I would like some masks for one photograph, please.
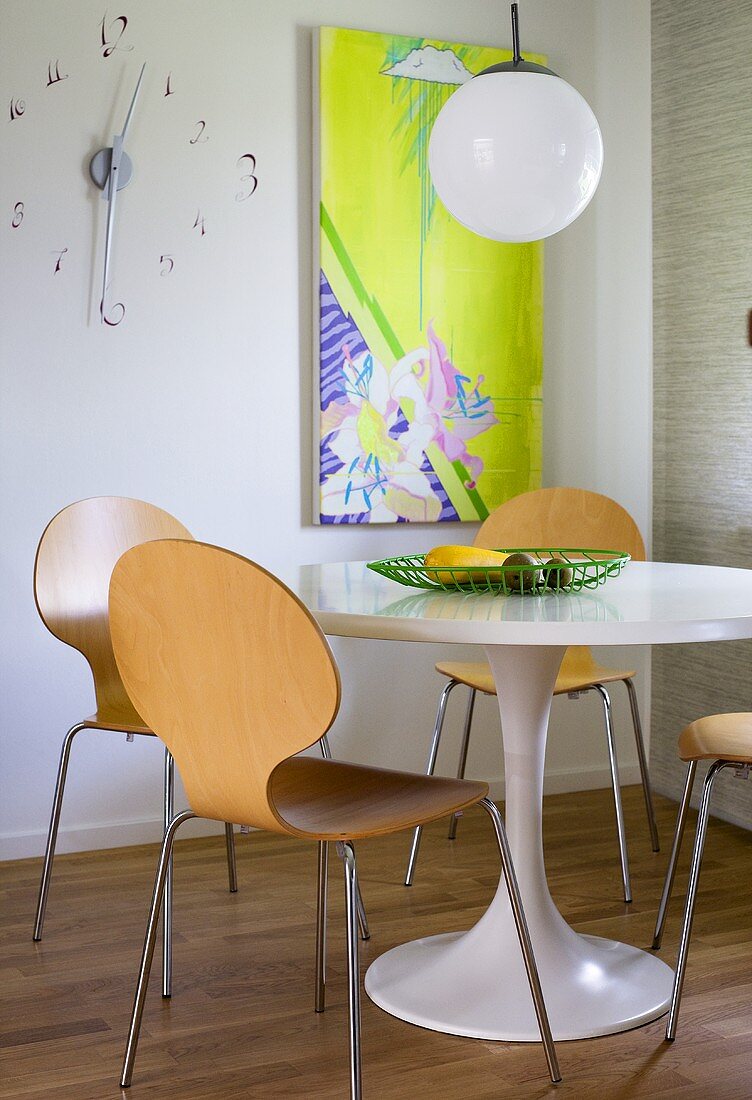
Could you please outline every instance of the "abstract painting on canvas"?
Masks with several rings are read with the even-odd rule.
[[[479,521],[504,500],[540,485],[542,399],[542,243],[506,244],[480,238],[450,217],[433,190],[428,169],[428,138],[439,109],[459,86],[486,67],[511,56],[509,51],[417,38],[321,27],[315,45],[315,110],[316,418],[315,441],[319,463],[313,516],[320,523]]]

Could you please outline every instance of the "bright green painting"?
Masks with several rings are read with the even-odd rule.
[[[454,220],[436,197],[427,168],[428,138],[438,111],[458,86],[489,65],[511,58],[509,51],[336,28],[321,28],[317,48],[320,224],[318,234],[318,366],[319,454],[318,519],[323,523],[478,521],[507,498],[540,486],[541,463],[542,311],[542,243],[504,244],[478,237]]]

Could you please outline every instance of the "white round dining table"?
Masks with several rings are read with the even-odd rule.
[[[301,566],[295,588],[327,635],[390,640],[483,644],[494,675],[503,732],[505,768],[505,821],[554,1038],[568,1040],[620,1032],[654,1020],[668,1010],[674,971],[655,955],[618,941],[575,933],[556,908],[546,882],[542,837],[543,769],[548,720],[557,672],[567,645],[684,644],[752,637],[752,570],[683,564],[629,562],[622,573],[594,590],[544,595],[493,595],[408,589],[369,570],[364,562]],[[503,877],[488,909],[471,929],[416,940],[396,947],[377,958],[368,969],[365,984],[370,999],[394,1016],[433,1030],[490,1040],[539,1041],[540,1036]]]

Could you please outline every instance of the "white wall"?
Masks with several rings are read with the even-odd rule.
[[[212,4],[127,0],[130,52],[102,59],[98,34],[103,8],[89,0],[4,0],[0,38],[0,104],[24,98],[26,114],[0,123],[0,312],[3,630],[0,853],[7,858],[41,853],[60,740],[67,726],[94,708],[84,660],[48,635],[35,613],[30,579],[35,547],[45,522],[67,502],[95,494],[125,494],[154,501],[180,517],[198,537],[233,547],[286,575],[296,563],[384,556],[443,541],[471,540],[471,527],[316,528],[309,525],[311,421],[310,27],[325,23],[508,46],[508,10],[494,0],[382,0],[380,6],[343,0],[213,0]],[[647,531],[650,508],[650,298],[649,2],[530,0],[521,7],[523,46],[548,53],[551,65],[584,92],[600,119],[607,148],[601,190],[585,215],[546,247],[545,483],[579,484],[618,496]],[[346,696],[332,739],[341,755],[411,767],[422,766],[439,686],[432,663],[448,651],[433,646],[337,640]],[[85,732],[77,738],[59,848],[63,851],[156,838],[161,778],[159,744]],[[104,207],[86,179],[88,157],[118,130],[142,59],[149,65],[130,143],[139,181],[122,194],[112,285],[129,309],[123,325],[104,330],[96,318]],[[555,789],[606,785],[605,751],[594,700],[556,701],[548,771]],[[494,703],[481,701],[469,771],[500,781],[501,763]],[[248,203],[235,204],[236,158],[249,150],[258,156],[259,191]],[[443,765],[452,768],[461,706],[455,702]],[[68,80],[46,89],[47,64],[59,58]],[[623,776],[635,779],[634,752],[624,737]],[[166,279],[158,274],[160,253],[173,253],[176,270]],[[196,120],[206,119],[207,144],[190,146]],[[11,213],[17,201],[26,203],[23,224],[11,230]],[[207,219],[204,239],[191,227],[199,208]],[[68,247],[59,274],[51,251]],[[630,652],[639,665],[647,691],[646,659]],[[162,96],[168,70],[176,95]],[[619,726],[627,733],[626,710],[618,710]]]

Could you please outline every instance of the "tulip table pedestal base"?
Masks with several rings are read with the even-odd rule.
[[[492,645],[485,647],[497,688],[504,742],[506,795],[505,820],[554,1039],[565,1040],[617,1033],[651,1021],[668,1011],[674,972],[656,956],[620,942],[577,934],[559,914],[548,891],[543,858],[541,819],[545,744],[553,689],[565,646]],[[502,879],[489,909],[472,929],[413,941],[390,950],[376,960],[367,971],[365,986],[371,1000],[394,1016],[429,1029],[488,1040],[539,1041],[540,1036],[505,885]],[[494,848],[489,823],[489,853]]]

